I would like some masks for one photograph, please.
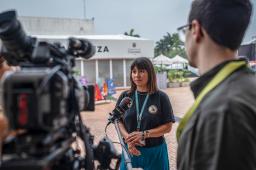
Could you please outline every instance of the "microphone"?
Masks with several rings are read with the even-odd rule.
[[[124,115],[125,111],[126,111],[131,107],[132,103],[132,99],[129,97],[124,97],[119,104],[110,114],[109,112],[110,116],[108,119],[109,120],[108,124],[109,126],[109,124],[114,122],[114,120],[119,119]]]

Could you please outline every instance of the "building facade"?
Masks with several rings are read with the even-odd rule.
[[[76,68],[80,74],[80,75],[85,77],[90,83],[97,83],[101,84],[101,82],[107,79],[112,79],[117,87],[125,87],[130,86],[129,74],[130,72],[130,66],[133,60],[138,57],[143,57],[141,56],[152,58],[154,51],[154,41],[146,39],[121,35],[86,35],[82,36],[72,36],[80,39],[86,39],[90,41],[96,48],[96,52],[94,56],[88,60],[81,58],[77,58],[76,64]],[[69,37],[69,36],[59,35],[61,36],[39,35],[35,35],[38,39],[42,41],[55,42],[59,42],[65,46]]]
[[[89,39],[96,48],[96,52],[94,56],[88,60],[81,58],[76,58],[76,70],[83,76],[87,79],[89,83],[96,83],[100,84],[107,79],[112,79],[117,87],[125,87],[130,86],[129,74],[130,72],[130,66],[134,58],[145,56],[146,57],[153,58],[154,52],[154,43],[152,40],[122,35],[94,35],[94,19],[85,19],[51,18],[45,17],[18,17],[25,32],[29,35],[36,37],[39,41],[58,42],[67,47],[67,41],[69,37],[75,37],[81,39]]]

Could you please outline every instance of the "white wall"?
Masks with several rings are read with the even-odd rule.
[[[105,38],[97,38],[100,36],[95,35],[96,36],[92,35],[77,36],[73,35],[72,37],[76,37],[80,39],[88,39],[95,47],[96,45],[96,54],[90,59],[118,59],[129,58],[146,57],[153,58],[154,54],[154,41],[140,38],[131,38],[127,37],[127,39],[124,39],[125,37],[119,35],[115,35],[111,36],[106,34]],[[41,40],[45,40],[51,42],[60,42],[64,44],[67,44],[67,40],[70,36],[62,36],[40,35],[34,35],[37,37]]]
[[[86,67],[84,62],[89,61],[82,58],[77,58],[77,64],[76,68],[80,70],[81,74],[87,77],[91,77],[89,81],[92,83],[98,82],[99,79],[105,78],[114,78],[113,74],[114,76],[120,76],[116,73],[122,71],[123,81],[122,83],[119,79],[119,87],[125,87],[129,85],[129,76],[126,76],[129,74],[128,69],[132,59],[139,57],[146,57],[153,58],[154,52],[154,41],[140,38],[136,38],[126,37],[118,35],[110,36],[109,35],[103,36],[88,36],[84,36],[72,36],[78,38],[90,40],[95,47],[96,45],[96,53],[93,57],[89,59],[90,60],[90,68]],[[41,35],[36,36],[42,41],[56,42],[60,42],[66,44],[67,44],[67,38],[70,36],[54,36],[46,35],[48,36]],[[112,63],[116,61],[116,59],[121,59],[120,64],[123,67],[122,70],[120,68],[118,69],[112,66]],[[103,68],[98,65],[105,61],[109,63],[103,67],[106,68],[106,72],[102,71]],[[107,75],[106,77],[102,77],[102,75],[99,75],[99,71],[105,75]],[[98,37],[106,37],[102,39]],[[107,37],[112,38],[107,40]]]
[[[96,54],[91,58],[94,59],[113,59],[128,58],[147,57],[152,58],[154,54],[154,42],[150,40],[97,40],[89,39],[96,47]]]

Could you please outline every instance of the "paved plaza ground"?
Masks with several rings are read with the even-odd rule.
[[[95,144],[97,144],[99,140],[105,136],[104,129],[106,125],[109,114],[113,109],[115,105],[114,101],[110,102],[106,102],[101,104],[97,104],[94,112],[82,112],[83,121],[90,129],[95,138]],[[174,115],[178,118],[182,117],[184,114],[192,104],[194,100],[191,92],[189,87],[181,87],[177,88],[170,88],[163,90],[167,93],[169,97],[174,111]],[[166,140],[168,147],[168,151],[170,160],[171,170],[175,170],[176,168],[176,156],[177,144],[175,135],[176,129],[178,125],[178,122],[174,124],[171,132],[165,135]],[[114,141],[118,142],[118,138],[115,129],[113,125],[110,125],[107,131],[108,136]],[[117,98],[123,90],[119,90],[115,96]],[[117,145],[115,145],[120,153],[121,151],[121,147]]]

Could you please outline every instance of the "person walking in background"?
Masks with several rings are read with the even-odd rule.
[[[177,166],[178,170],[251,170],[256,169],[256,89],[256,80],[255,73],[250,69],[246,60],[236,58],[236,52],[241,43],[250,20],[252,10],[252,6],[249,0],[193,0],[187,24],[177,29],[184,33],[186,38],[185,47],[190,65],[198,68],[201,76],[190,85],[196,101],[181,121],[177,130],[178,147],[177,156]]]
[[[167,95],[163,91],[158,90],[156,82],[156,75],[151,61],[147,57],[142,57],[134,60],[131,66],[130,76],[131,86],[129,90],[122,93],[117,102],[117,106],[124,97],[129,97],[133,100],[131,107],[125,113],[124,117],[119,123],[121,133],[127,145],[129,153],[133,155],[131,158],[133,168],[142,168],[145,170],[169,170],[169,164],[167,146],[163,135],[171,131],[172,125],[175,121],[170,101]],[[121,169],[122,170],[126,169],[123,156],[122,154]]]

